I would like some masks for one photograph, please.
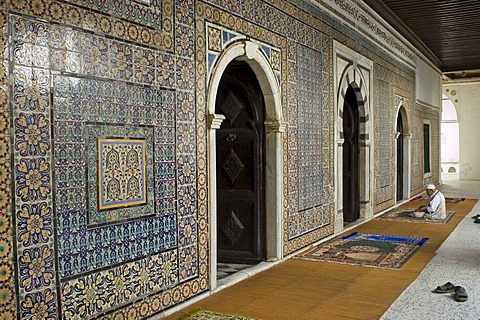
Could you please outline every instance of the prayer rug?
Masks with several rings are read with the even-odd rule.
[[[195,310],[189,312],[178,318],[177,320],[255,320],[255,318],[252,318],[235,315],[216,312],[211,312],[211,311],[195,309]]]
[[[428,202],[430,198],[428,196],[424,195],[420,195],[410,199],[410,201],[427,202]],[[464,198],[459,198],[445,197],[445,202],[448,203],[457,203],[466,199]]]
[[[414,211],[410,209],[395,209],[388,212],[375,219],[391,221],[400,221],[416,223],[444,224],[448,223],[451,219],[456,213],[456,211],[447,211],[447,215],[445,219],[432,219],[414,218],[409,215]]]
[[[321,261],[326,261],[391,269],[398,269],[429,239],[409,236],[397,236],[354,232],[346,236],[335,238],[328,242],[314,246],[297,256],[297,258]]]

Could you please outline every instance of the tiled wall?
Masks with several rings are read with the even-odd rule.
[[[10,124],[11,118],[9,104],[9,99],[10,93],[8,81],[9,77],[8,60],[8,16],[5,10],[7,4],[3,1],[0,5],[0,317],[13,320],[16,316],[16,310],[14,256],[14,242],[15,228],[13,224],[13,216],[11,208],[12,203],[11,194],[12,190],[11,179],[11,154],[10,135],[12,131]]]
[[[208,1],[216,6],[196,2],[197,24],[197,35],[207,34],[207,55],[201,49],[205,46],[203,39],[196,41],[202,44],[197,49],[196,57],[206,57],[207,63],[206,69],[201,63],[197,64],[197,104],[199,113],[205,105],[203,83],[208,81],[209,74],[221,49],[235,40],[248,37],[260,43],[282,88],[282,98],[283,116],[289,125],[284,136],[284,195],[286,199],[284,206],[284,254],[290,253],[333,233],[333,150],[330,143],[333,136],[333,122],[331,56],[332,41],[318,29],[329,30],[326,26],[299,9],[282,1],[274,1],[270,3],[259,1]],[[321,169],[311,162],[316,157],[324,159]],[[315,145],[308,145],[306,137],[310,137],[312,142],[316,136],[322,139]],[[299,198],[301,186],[303,196],[308,189],[308,201]],[[318,28],[309,28],[302,21],[309,21]],[[299,166],[302,162],[302,174],[309,176],[299,176]],[[312,68],[316,69],[315,74],[311,73]],[[308,117],[311,122],[302,121]],[[262,14],[250,14],[255,11]],[[210,23],[208,27],[204,27],[205,23]],[[299,136],[305,137],[301,142]]]
[[[283,117],[288,124],[283,140],[284,254],[291,253],[333,233],[334,210],[333,151],[334,124],[332,47],[334,38],[355,49],[383,67],[373,70],[378,80],[413,92],[413,76],[400,70],[319,19],[283,0],[260,1],[128,0],[9,0],[0,3],[0,318],[94,318],[139,319],[159,313],[208,289],[207,149],[206,102],[209,76],[219,55],[231,42],[248,37],[260,45],[280,86]],[[380,162],[391,154],[375,152],[375,167],[380,173],[375,183],[387,187],[385,192],[377,190],[377,198],[393,199],[393,189],[386,183],[394,164]],[[387,131],[376,127],[375,139]]]
[[[401,94],[403,98],[409,101],[413,101],[414,93],[414,77],[413,73],[406,72],[388,63],[383,62],[378,57],[374,66],[374,106],[375,118],[379,120],[374,122],[375,132],[374,138],[375,143],[374,156],[375,160],[374,164],[375,168],[374,195],[374,212],[379,212],[396,204],[395,193],[395,170],[396,166],[395,133],[397,114],[397,106],[396,93]],[[410,123],[405,119],[404,126],[408,125],[411,131],[415,125],[409,117]],[[411,104],[404,103],[404,107],[408,113],[412,113]]]
[[[153,1],[142,4],[134,1],[31,1],[1,2],[2,61],[1,107],[2,117],[2,167],[0,241],[1,288],[0,311],[2,318],[28,318],[33,315],[47,318],[144,317],[158,312],[207,289],[206,244],[206,210],[197,210],[206,198],[204,180],[197,181],[206,168],[196,164],[206,156],[197,157],[195,106],[193,102],[193,2],[182,1],[177,5],[170,1]],[[174,15],[178,22],[186,21],[190,24],[173,26]],[[10,195],[14,195],[14,208],[10,211]],[[13,156],[10,168],[8,156]]]

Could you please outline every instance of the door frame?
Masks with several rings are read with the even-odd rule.
[[[349,86],[353,86],[357,102],[359,114],[359,173],[360,195],[359,199],[360,205],[360,219],[367,219],[373,217],[373,173],[374,169],[373,152],[372,103],[372,94],[371,89],[373,81],[373,62],[352,49],[336,41],[333,42],[334,51],[334,90],[335,144],[334,163],[336,164],[334,176],[336,201],[335,202],[335,218],[334,233],[337,234],[344,230],[343,211],[343,145],[344,141],[343,134],[343,116],[344,98]]]
[[[217,289],[217,212],[216,157],[216,130],[220,128],[221,124],[225,117],[220,114],[215,114],[215,108],[218,85],[227,66],[234,59],[242,60],[248,63],[256,75],[260,85],[265,105],[265,156],[266,164],[265,173],[266,239],[265,243],[267,260],[283,259],[283,136],[286,126],[282,116],[281,95],[280,87],[269,62],[258,44],[248,39],[243,39],[232,43],[221,53],[212,69],[209,79],[207,94],[207,124],[208,130],[207,141],[208,193],[209,239],[209,264],[210,290]]]

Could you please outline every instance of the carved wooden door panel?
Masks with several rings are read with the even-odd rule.
[[[345,222],[352,222],[358,219],[360,215],[359,196],[359,118],[357,101],[352,87],[349,87],[346,94],[343,112],[343,131],[344,135],[343,154],[343,216]]]
[[[225,115],[225,119],[216,134],[217,170],[217,242],[219,262],[255,263],[265,258],[264,193],[264,114],[263,97],[257,80],[253,72],[246,63],[237,62],[227,68],[219,85],[216,102],[216,113]]]

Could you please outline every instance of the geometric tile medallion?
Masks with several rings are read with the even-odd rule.
[[[99,191],[98,189],[99,210],[121,207],[128,207],[146,203],[146,190],[145,175],[146,171],[145,164],[145,153],[146,145],[145,140],[107,139],[98,139],[98,154],[99,160],[98,171]]]

